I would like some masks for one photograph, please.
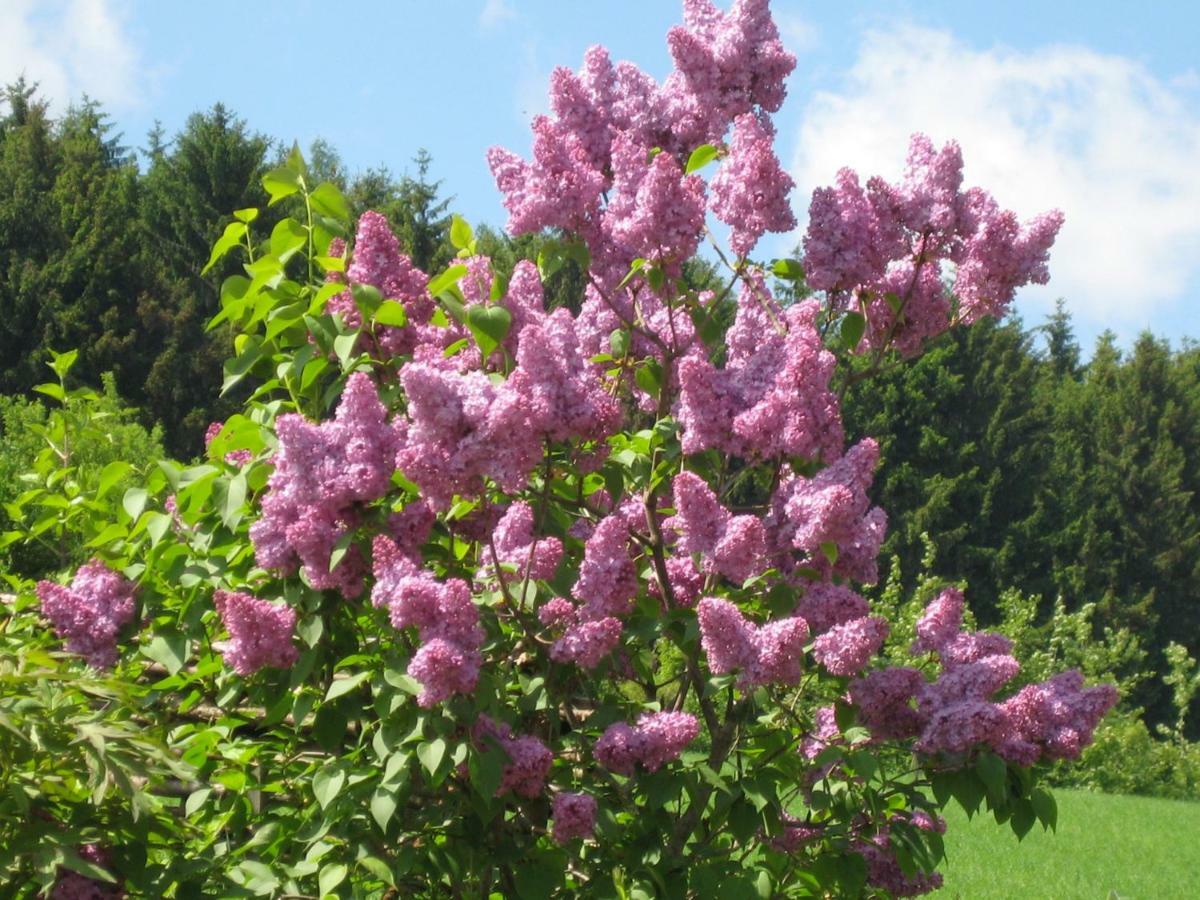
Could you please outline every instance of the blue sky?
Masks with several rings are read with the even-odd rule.
[[[1087,2],[806,2],[776,0],[773,7],[786,43],[800,58],[778,121],[781,156],[798,182],[794,203],[801,216],[812,188],[830,181],[841,164],[894,178],[902,165],[908,135],[916,130],[963,143],[967,182],[987,187],[1024,217],[1058,205],[1068,220],[1052,259],[1052,284],[1023,293],[1018,306],[1029,322],[1039,321],[1057,296],[1065,296],[1085,345],[1107,327],[1127,342],[1143,327],[1171,337],[1200,335],[1200,80],[1193,43],[1200,32],[1200,4]],[[258,130],[287,142],[324,137],[336,146],[352,169],[382,164],[403,172],[419,146],[427,148],[458,210],[472,221],[503,222],[503,211],[482,154],[493,143],[526,152],[529,116],[544,109],[547,75],[558,63],[577,68],[586,46],[600,42],[661,78],[670,66],[663,35],[681,14],[674,0],[461,0],[348,3],[115,0],[0,0],[7,33],[0,55],[0,79],[26,72],[61,106],[85,91],[104,102],[130,145],[138,147],[156,119],[172,134],[191,112],[223,101]],[[788,235],[761,249],[767,255],[786,253],[797,237]]]

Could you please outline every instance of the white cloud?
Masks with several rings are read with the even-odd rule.
[[[516,17],[516,13],[512,6],[505,0],[486,0],[479,17],[479,26],[486,30],[494,29]]]
[[[812,50],[818,46],[820,39],[820,33],[816,26],[797,13],[781,9],[773,12],[773,16],[780,34],[781,39],[787,50],[798,55]]]
[[[1065,296],[1075,314],[1100,326],[1144,325],[1185,297],[1200,271],[1200,118],[1194,97],[1178,86],[1162,82],[1133,60],[1074,46],[1050,46],[1025,52],[1002,48],[975,50],[943,31],[903,26],[865,34],[857,59],[839,89],[816,93],[805,110],[792,169],[803,198],[816,186],[830,183],[841,165],[890,178],[900,175],[910,133],[924,130],[938,143],[954,138],[963,146],[966,184],[983,186],[1023,218],[1056,206],[1068,217],[1051,256],[1052,282],[1045,288],[1027,288],[1021,296],[1039,312],[1058,296]]]
[[[39,82],[39,92],[57,107],[63,107],[85,94],[112,109],[136,107],[142,101],[144,84],[139,74],[138,52],[127,30],[123,10],[109,0],[0,0],[0,17],[5,23],[5,33],[0,45],[0,82],[8,83],[23,75],[29,82]]]

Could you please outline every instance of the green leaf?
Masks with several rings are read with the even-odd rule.
[[[143,488],[139,487],[131,487],[125,493],[122,502],[122,507],[132,520],[136,521],[140,516],[145,507],[148,495],[147,491]]]
[[[60,851],[63,855],[63,862],[66,867],[93,880],[109,883],[115,883],[116,879],[107,869],[89,860],[83,858],[74,850],[68,847],[60,847]]]
[[[628,354],[630,346],[630,336],[628,331],[624,329],[616,329],[610,335],[610,346],[613,357],[622,358]]]
[[[466,265],[458,264],[450,267],[428,283],[428,291],[432,296],[437,297],[448,288],[457,284],[468,271]]]
[[[468,764],[469,774],[472,785],[483,799],[490,801],[495,795],[500,783],[504,767],[507,761],[507,756],[499,747],[491,746],[487,750],[480,751],[476,750],[472,752]]]
[[[212,788],[205,787],[192,792],[188,797],[185,803],[185,815],[189,817],[193,815],[198,811],[203,808],[212,792]]]
[[[556,241],[549,241],[539,249],[536,262],[540,277],[544,283],[560,270],[565,260],[560,243]]]
[[[710,144],[702,144],[694,149],[690,155],[685,166],[685,174],[690,174],[704,167],[713,161],[718,157],[719,153],[718,149],[714,146]]]
[[[183,666],[186,661],[187,653],[187,640],[184,635],[176,632],[165,632],[157,635],[146,645],[141,648],[141,653],[150,659],[164,666],[171,675],[176,674]]]
[[[395,877],[389,865],[381,857],[367,855],[357,859],[357,863],[377,878],[389,885],[395,886]]]
[[[124,461],[116,460],[107,464],[101,471],[97,484],[95,496],[97,500],[103,499],[112,488],[121,480],[133,471],[133,465]]]
[[[386,832],[388,824],[393,816],[398,805],[397,799],[392,791],[380,786],[373,794],[370,804],[370,813],[380,829]]]
[[[1043,827],[1056,831],[1057,825],[1057,804],[1055,798],[1046,790],[1040,787],[1034,789],[1030,795],[1030,801],[1032,808]]]
[[[661,366],[655,359],[649,358],[635,371],[635,382],[640,389],[653,397],[657,398],[662,385],[662,371]]]
[[[259,212],[258,208],[251,207],[233,211],[234,218],[239,221],[248,224],[253,222],[258,218]]]
[[[251,860],[244,860],[236,867],[246,875],[245,887],[255,893],[261,895],[273,894],[280,886],[279,878],[263,863]]]
[[[775,276],[782,279],[797,282],[803,280],[806,275],[802,266],[797,260],[791,259],[777,259],[772,266],[772,271]]]
[[[351,692],[364,682],[371,675],[371,671],[361,671],[347,678],[334,680],[328,689],[325,696],[325,702],[329,702]]]
[[[38,392],[51,397],[63,403],[66,401],[66,392],[60,384],[51,382],[37,385],[32,389]]]
[[[549,900],[561,884],[566,869],[535,860],[531,862],[527,860],[517,867],[515,875],[518,896],[525,900]]]
[[[331,893],[344,881],[348,874],[348,867],[341,863],[331,863],[322,868],[318,879],[319,891],[322,897],[327,894]]]
[[[344,197],[337,187],[330,183],[324,182],[317,186],[310,196],[310,201],[314,211],[344,223],[349,223],[352,217],[350,209]]]
[[[499,306],[488,307],[475,305],[467,308],[466,323],[481,351],[485,360],[501,343],[508,334],[512,321],[512,317],[508,310]]]
[[[395,327],[403,327],[407,322],[407,316],[404,306],[396,300],[386,300],[379,306],[374,315],[374,319],[378,324]]]
[[[647,265],[647,260],[639,257],[632,260],[629,270],[617,287],[622,288],[640,271]]]
[[[201,275],[207,274],[219,260],[225,256],[230,250],[239,245],[248,230],[246,224],[238,220],[227,225],[222,235],[214,244],[208,261],[201,271]]]
[[[281,200],[298,192],[301,188],[301,174],[288,166],[283,166],[270,171],[263,177],[262,182],[264,188],[269,194],[269,205],[273,205]]]
[[[852,352],[856,350],[865,330],[866,321],[864,316],[858,312],[848,312],[842,320],[840,328],[840,336],[842,344],[846,350]]]
[[[975,767],[976,771],[987,790],[988,795],[994,805],[1000,805],[1004,803],[1007,792],[1007,765],[997,756],[990,753],[984,753],[979,756]]]
[[[359,336],[357,332],[353,332],[345,335],[340,335],[334,339],[333,344],[334,353],[344,369],[348,367],[351,359],[355,356],[355,350]]]
[[[450,231],[450,239],[453,246],[457,249],[461,250],[469,248],[473,240],[473,232],[471,227],[463,218],[456,214],[453,214]]]
[[[78,357],[78,350],[70,350],[60,354],[51,349],[50,352],[52,359],[49,365],[52,370],[58,376],[60,380],[64,379],[68,372],[75,363]]]
[[[315,773],[312,781],[313,795],[324,811],[339,795],[346,782],[346,775],[344,771],[335,765],[329,765]]]
[[[269,244],[271,254],[277,258],[280,263],[285,263],[305,246],[308,238],[305,228],[297,221],[289,217],[278,222],[272,230]]]
[[[445,756],[447,745],[443,738],[438,737],[423,743],[417,749],[417,756],[426,770],[431,776],[437,773]]]
[[[242,509],[246,499],[247,489],[247,481],[246,470],[242,469],[231,478],[229,482],[222,514],[222,522],[229,528],[233,530],[241,519]]]
[[[828,541],[822,543],[820,549],[831,565],[836,564],[839,554],[838,545],[834,542]]]
[[[1013,811],[1010,826],[1020,841],[1028,834],[1036,820],[1035,810],[1030,801],[1023,799],[1017,802]]]

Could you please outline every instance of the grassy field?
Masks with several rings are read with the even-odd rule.
[[[997,826],[989,814],[980,815],[970,822],[955,803],[949,808],[946,844],[945,887],[933,897],[972,900],[1042,900],[1198,900],[1200,896],[1200,804],[1059,790],[1054,793],[1059,805],[1058,831],[1043,833],[1039,824],[1020,844],[1007,826]]]

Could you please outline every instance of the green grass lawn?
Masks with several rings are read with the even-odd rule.
[[[1061,790],[1054,792],[1058,803],[1058,831],[1044,833],[1038,824],[1020,843],[1007,826],[998,826],[989,813],[978,815],[970,822],[955,803],[947,812],[945,887],[933,897],[970,900],[994,898],[1046,898],[1050,900],[1200,900],[1200,803],[1192,803]]]

